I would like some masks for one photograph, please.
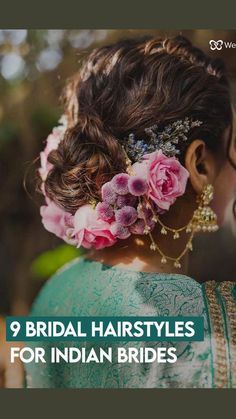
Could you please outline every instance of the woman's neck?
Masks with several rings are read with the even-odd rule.
[[[121,240],[114,246],[97,251],[92,250],[88,253],[87,258],[95,260],[108,265],[117,266],[131,270],[148,272],[171,273],[179,273],[186,274],[188,270],[188,251],[181,260],[181,268],[174,267],[174,261],[167,258],[166,264],[161,263],[162,257],[158,251],[154,251],[150,249],[151,242],[148,235],[137,236],[133,235],[126,240]],[[181,199],[172,207],[168,213],[161,218],[164,224],[172,228],[180,228],[188,223],[195,208],[195,200],[190,197]],[[182,253],[186,246],[188,239],[186,232],[181,233],[179,239],[173,240],[173,234],[161,235],[161,228],[158,224],[152,234],[154,239],[158,246],[162,251],[164,255],[176,258]]]
[[[99,251],[89,251],[86,258],[98,261],[107,265],[120,267],[135,271],[169,273],[179,273],[186,274],[188,269],[188,255],[186,254],[181,260],[181,268],[175,268],[172,261],[167,260],[165,264],[161,263],[161,257],[159,252],[150,250],[150,242],[147,237],[138,236],[136,237],[132,236],[132,237],[113,246]],[[181,253],[182,249],[180,247],[178,254],[176,247],[171,255],[172,256],[176,257]],[[157,244],[161,247],[161,242]],[[171,249],[168,254],[170,256]]]

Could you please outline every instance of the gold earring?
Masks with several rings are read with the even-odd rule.
[[[179,256],[175,258],[164,254],[160,248],[154,240],[150,229],[146,222],[146,233],[150,236],[151,242],[150,249],[158,252],[161,256],[161,263],[165,264],[168,260],[173,261],[174,267],[181,268],[180,260],[181,260],[188,250],[193,250],[192,243],[193,237],[196,232],[214,232],[218,230],[217,217],[213,210],[209,207],[209,203],[213,200],[214,190],[213,185],[209,184],[203,188],[201,195],[197,198],[198,208],[194,211],[192,219],[188,223],[188,224],[180,228],[176,229],[171,228],[167,226],[162,222],[157,214],[153,210],[153,221],[158,222],[161,227],[161,234],[166,236],[169,232],[173,235],[173,239],[178,239],[183,231],[190,234],[185,247]],[[153,209],[152,207],[149,202],[149,208]]]
[[[207,184],[203,189],[201,195],[197,198],[198,208],[194,212],[192,220],[190,223],[189,228],[197,232],[214,232],[218,230],[217,217],[213,210],[209,207],[209,203],[212,201],[214,193],[214,189],[211,184]]]

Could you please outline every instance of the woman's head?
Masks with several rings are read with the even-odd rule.
[[[140,39],[122,40],[112,45],[104,46],[93,51],[85,61],[79,73],[69,82],[64,95],[65,110],[69,123],[69,128],[57,150],[50,152],[49,161],[54,165],[45,182],[46,193],[54,202],[70,213],[75,213],[78,208],[94,199],[99,200],[101,196],[101,187],[117,173],[125,171],[125,160],[122,144],[130,132],[142,137],[146,128],[156,124],[162,127],[174,121],[188,117],[202,121],[201,125],[192,129],[188,135],[188,142],[179,145],[181,162],[185,164],[190,174],[190,181],[195,192],[199,193],[203,185],[209,181],[213,183],[218,174],[219,169],[227,161],[226,146],[227,141],[231,141],[233,121],[230,90],[223,63],[218,60],[212,60],[183,37],[168,38],[163,40],[148,37]],[[226,204],[229,198],[229,191],[223,200]]]

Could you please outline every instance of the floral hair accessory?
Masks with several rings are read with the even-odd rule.
[[[191,128],[201,125],[201,121],[193,121],[187,118],[175,122],[166,126],[162,132],[155,126],[145,130],[151,136],[148,143],[143,140],[135,140],[134,135],[130,135],[126,146],[121,142],[127,157],[127,172],[117,174],[101,187],[101,201],[81,206],[73,215],[60,208],[45,195],[44,183],[52,166],[48,161],[48,156],[50,152],[58,147],[59,142],[63,139],[67,127],[66,118],[61,118],[60,126],[54,129],[47,139],[45,150],[40,154],[41,166],[39,172],[42,179],[42,190],[46,199],[46,205],[41,208],[42,221],[45,228],[70,244],[80,247],[100,249],[111,246],[119,240],[125,240],[132,234],[145,234],[150,235],[151,241],[150,249],[156,250],[157,246],[152,237],[151,233],[157,222],[162,225],[161,234],[167,234],[163,226],[159,216],[170,209],[178,197],[182,196],[185,192],[189,174],[177,158],[179,141],[187,141],[187,134]],[[130,159],[134,160],[133,165]]]
[[[145,154],[141,163],[135,163],[133,166],[135,173],[141,177],[139,178],[144,180],[146,185],[146,191],[144,192],[151,201],[160,209],[169,210],[170,206],[175,202],[176,198],[184,194],[188,177],[189,176],[188,172],[175,157],[166,157],[161,150],[149,154]]]
[[[46,179],[48,174],[52,167],[52,164],[48,162],[48,156],[50,152],[58,148],[59,143],[63,139],[65,132],[67,128],[67,120],[64,114],[60,119],[59,121],[59,125],[53,129],[52,133],[47,137],[45,149],[40,154],[40,160],[41,166],[39,169],[39,173],[41,178],[44,183]]]
[[[180,154],[180,151],[178,147],[179,142],[184,143],[189,139],[187,135],[191,129],[200,126],[203,122],[196,120],[192,120],[187,117],[182,120],[178,120],[165,126],[161,131],[157,124],[145,129],[147,140],[141,139],[136,138],[135,133],[130,133],[127,140],[125,138],[124,146],[128,156],[134,161],[140,161],[144,154],[151,153],[159,149],[162,150],[165,155],[171,157]]]
[[[115,237],[111,231],[111,224],[101,219],[97,214],[96,210],[90,205],[82,205],[76,212],[74,216],[74,231],[73,236],[77,243],[77,247],[83,246],[88,249],[93,247],[98,250],[107,247],[112,246],[116,241]]]

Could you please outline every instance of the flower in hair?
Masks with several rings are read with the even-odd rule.
[[[54,129],[47,140],[45,150],[40,154],[41,164],[39,171],[42,181],[42,190],[46,199],[46,205],[41,207],[42,222],[46,229],[67,242],[79,247],[100,249],[114,245],[118,239],[125,240],[132,234],[148,234],[154,229],[158,216],[168,210],[178,197],[184,194],[189,174],[176,157],[178,141],[186,141],[186,133],[195,126],[199,126],[199,121],[192,121],[187,118],[183,121],[178,121],[168,126],[161,132],[152,127],[146,130],[152,137],[149,145],[143,140],[136,141],[134,135],[131,135],[127,147],[127,152],[132,154],[132,158],[137,157],[132,165],[130,161],[126,173],[118,173],[101,187],[101,200],[93,205],[89,203],[80,207],[73,216],[48,199],[45,193],[44,183],[52,166],[48,161],[49,153],[58,147],[59,143],[63,138],[66,128],[65,124]]]
[[[128,187],[129,175],[126,173],[122,173],[115,175],[111,181],[111,185],[115,193],[119,194],[120,195],[126,195],[129,191]]]
[[[101,189],[101,193],[103,201],[109,204],[113,204],[116,202],[117,196],[117,195],[112,186],[111,182],[108,182],[104,184]]]
[[[136,174],[144,179],[147,183],[147,197],[151,199],[158,207],[164,210],[169,210],[170,206],[175,202],[176,198],[182,195],[185,191],[189,174],[188,172],[175,157],[166,157],[161,150],[145,155],[141,163],[137,163],[133,165],[134,170]]]
[[[119,239],[123,239],[123,240],[128,238],[131,234],[131,233],[128,227],[124,227],[126,226],[120,224],[117,222],[113,222],[111,225],[111,231],[114,236],[115,237]]]
[[[137,197],[129,193],[130,194],[122,195],[118,195],[116,201],[116,206],[119,208],[121,208],[125,206],[131,206],[136,207],[137,203]]]
[[[162,129],[156,124],[152,126],[145,129],[145,136],[149,138],[145,139],[136,138],[138,137],[133,133],[130,133],[128,137],[123,139],[122,142],[125,149],[129,158],[133,161],[141,161],[143,156],[148,153],[151,153],[159,149],[162,150],[165,155],[169,157],[172,157],[180,154],[180,150],[179,143],[183,145],[187,142],[188,138],[188,133],[194,128],[199,127],[203,122],[198,120],[193,120],[187,116],[183,120],[178,120],[168,124]]]
[[[106,202],[99,202],[96,206],[96,211],[99,218],[105,221],[109,221],[107,222],[114,220],[114,211],[111,205],[110,205]]]
[[[130,194],[136,196],[140,196],[144,195],[147,191],[148,185],[146,179],[143,178],[138,176],[131,176],[128,182],[128,186]]]
[[[73,237],[74,231],[74,221],[73,217],[70,213],[66,212],[55,204],[55,203],[51,201],[47,197],[46,201],[47,205],[41,206],[40,213],[42,218],[42,222],[46,230],[54,234],[69,244],[75,245],[77,240]]]
[[[57,149],[59,144],[62,139],[67,128],[67,121],[64,115],[59,121],[60,125],[59,126],[54,128],[52,132],[53,133],[50,133],[46,140],[46,146],[44,150],[40,153],[40,160],[41,166],[39,169],[39,173],[43,182],[45,181],[50,170],[52,169],[53,165],[49,162],[48,161],[48,157],[51,152],[52,151]]]
[[[138,216],[137,211],[134,207],[128,206],[124,206],[124,207],[115,211],[115,218],[117,222],[118,223],[123,226],[127,226],[126,227],[131,225],[137,220]]]
[[[77,247],[83,246],[83,247],[88,249],[93,247],[98,250],[102,248],[111,246],[116,243],[116,239],[111,231],[111,224],[105,221],[98,217],[96,210],[90,205],[84,205],[75,212],[74,218],[74,236],[77,243]]]

